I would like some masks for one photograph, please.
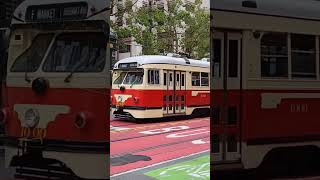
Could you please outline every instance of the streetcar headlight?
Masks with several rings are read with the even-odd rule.
[[[38,111],[34,109],[30,109],[26,111],[25,114],[25,122],[27,126],[28,127],[32,128],[38,125],[40,117]]]
[[[85,113],[81,112],[82,113],[78,113],[76,116],[74,123],[76,127],[80,129],[85,127],[86,123],[86,121],[87,117]]]
[[[138,103],[139,102],[139,98],[138,97],[134,97],[133,99],[135,103]]]

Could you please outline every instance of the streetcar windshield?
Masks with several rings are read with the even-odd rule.
[[[143,82],[143,72],[121,72],[119,76],[118,76],[114,82],[114,84],[130,84],[128,85],[137,84],[142,84]]]
[[[17,58],[11,68],[12,73],[13,72],[35,72],[39,67],[52,39],[54,35],[55,34],[40,34],[34,38],[30,47]]]
[[[103,70],[106,63],[106,36],[102,33],[87,33],[65,33],[58,36],[55,41],[45,62],[43,69],[46,72],[100,72]]]

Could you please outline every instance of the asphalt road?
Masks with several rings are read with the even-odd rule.
[[[111,123],[111,179],[117,179],[121,180],[132,179],[146,180],[151,179],[200,179],[210,179],[210,161],[209,156],[210,140],[210,121],[208,116],[204,118],[186,119],[174,120],[176,119],[167,119],[167,121],[162,121],[150,123],[138,123],[114,120]]]

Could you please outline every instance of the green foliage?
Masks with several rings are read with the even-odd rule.
[[[190,4],[183,3],[182,0],[165,0],[169,7],[164,9],[154,6],[145,6],[134,9],[132,7],[136,2],[136,0],[127,0],[124,7],[120,8],[120,12],[115,14],[116,18],[123,18],[126,22],[126,26],[120,26],[116,23],[112,23],[111,26],[113,30],[117,35],[121,44],[121,39],[129,37],[133,37],[135,41],[143,47],[143,54],[147,55],[152,54],[156,54],[170,52],[178,53],[182,51],[195,58],[203,58],[209,51],[209,11],[200,7],[202,0],[194,0],[197,2]],[[186,31],[181,33],[181,29]]]

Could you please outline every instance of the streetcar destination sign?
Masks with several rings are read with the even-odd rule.
[[[78,20],[85,19],[87,16],[88,8],[88,4],[84,2],[80,2],[82,3],[67,3],[63,4],[41,5],[37,5],[28,7],[26,13],[26,21],[31,22],[48,22]]]

